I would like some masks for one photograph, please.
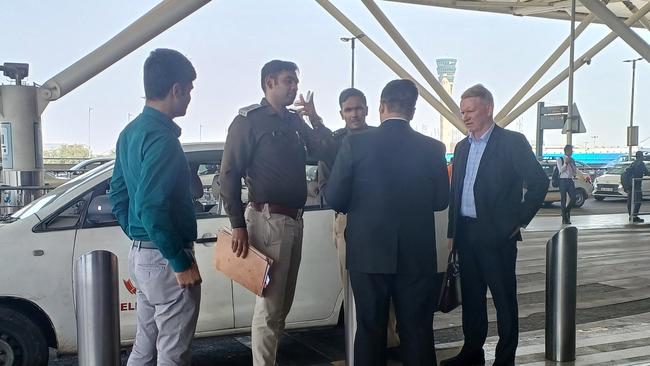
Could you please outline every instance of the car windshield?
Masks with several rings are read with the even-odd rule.
[[[92,179],[108,170],[112,169],[113,164],[105,164],[98,167],[65,183],[36,200],[30,203],[11,215],[11,218],[15,220],[27,218],[49,205],[55,202],[62,197],[67,197],[68,193],[72,191],[77,187],[81,185],[85,182]]]
[[[622,174],[625,170],[626,168],[630,166],[630,164],[617,164],[607,170],[607,174],[611,174],[618,175]]]

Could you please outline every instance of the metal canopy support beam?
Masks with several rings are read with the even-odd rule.
[[[569,76],[569,69],[568,67],[560,73],[529,98],[516,108],[508,115],[498,122],[499,126],[504,127],[513,121],[562,82]],[[574,64],[576,70],[592,59],[597,54],[618,37],[615,32],[611,32],[593,47],[582,55]],[[648,2],[640,9],[624,22],[628,26],[637,22],[650,11],[650,2]]]
[[[382,11],[373,0],[361,0],[371,13],[412,63],[449,109],[457,116],[460,122],[460,110],[458,106],[425,64]]]
[[[401,78],[412,80],[418,88],[420,94],[428,103],[462,132],[466,133],[467,130],[463,123],[441,102],[437,99],[422,85],[418,82],[403,68],[382,49],[365,33],[353,23],[328,0],[314,0],[320,5],[353,35],[366,34],[364,37],[359,39],[367,48]]]
[[[505,117],[521,100],[544,75],[566,50],[570,46],[571,38],[569,35],[548,58],[545,62],[517,92],[511,99],[499,112],[496,116],[494,120],[499,121]],[[582,21],[576,29],[576,38],[580,35],[595,18],[595,15],[590,15]]]
[[[164,0],[107,42],[47,81],[41,88],[39,95],[39,112],[43,110],[49,101],[58,99],[90,79],[164,31],[191,14],[211,1],[209,0]]]
[[[638,11],[638,8],[630,1],[623,1],[623,3],[632,13],[633,14]],[[640,23],[647,29],[650,30],[650,20],[644,16],[640,19]]]
[[[649,62],[650,62],[650,45],[627,25],[620,20],[613,12],[609,10],[605,4],[598,0],[580,0],[582,4],[594,14],[617,34],[631,47]]]

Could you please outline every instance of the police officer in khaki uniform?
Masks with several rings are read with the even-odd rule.
[[[261,85],[265,95],[261,103],[241,109],[229,128],[223,155],[220,177],[221,195],[233,229],[232,249],[239,256],[247,256],[249,243],[274,260],[271,272],[271,282],[265,290],[264,297],[257,297],[251,329],[253,361],[254,366],[275,366],[278,342],[292,304],[300,262],[303,232],[302,209],[307,199],[307,188],[305,171],[306,153],[314,158],[328,161],[332,159],[332,132],[322,124],[322,119],[317,115],[312,101],[306,101],[301,97],[298,105],[302,107],[300,114],[285,109],[296,99],[298,86],[297,67],[293,62],[274,60],[263,66],[261,73]],[[241,181],[244,177],[248,189],[249,203],[245,208],[241,200]],[[299,114],[307,116],[313,128],[305,123]]]
[[[365,131],[374,127],[367,125],[366,120],[368,112],[366,97],[360,90],[353,88],[349,88],[342,91],[339,97],[340,113],[341,117],[345,122],[345,127],[334,132],[334,146],[336,152],[347,135]],[[334,231],[334,243],[337,249],[340,267],[340,273],[343,289],[347,290],[348,285],[346,265],[346,244],[344,235],[347,222],[346,214],[340,213],[336,213],[333,227]],[[396,331],[396,324],[394,311],[394,307],[391,302],[388,322],[387,335],[387,344],[388,348],[393,348],[399,346],[400,341]],[[324,193],[331,170],[331,166],[334,162],[319,161],[318,166],[318,177],[319,191]]]

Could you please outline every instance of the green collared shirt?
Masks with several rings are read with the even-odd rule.
[[[191,256],[184,250],[197,236],[196,219],[189,185],[190,177],[188,163],[178,138],[181,133],[181,128],[162,112],[150,107],[145,107],[142,113],[125,127],[117,140],[115,164],[110,186],[109,198],[113,206],[113,212],[124,232],[133,240],[152,241],[171,265],[175,273],[187,270],[192,262]]]

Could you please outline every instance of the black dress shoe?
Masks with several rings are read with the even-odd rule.
[[[394,347],[388,347],[386,351],[386,355],[387,359],[392,360],[401,360],[400,349],[399,345]]]
[[[440,366],[480,366],[485,365],[484,351],[482,349],[479,351],[470,353],[461,351],[458,355],[449,359],[440,362]]]
[[[636,223],[641,223],[645,222],[645,220],[640,218],[636,216],[633,218],[633,222]]]

